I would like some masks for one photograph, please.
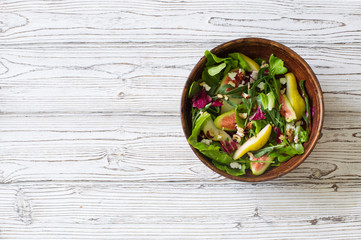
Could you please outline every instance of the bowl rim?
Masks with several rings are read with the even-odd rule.
[[[320,121],[317,125],[317,129],[311,131],[316,131],[315,137],[309,140],[309,146],[301,156],[300,159],[283,172],[277,172],[276,174],[265,177],[261,175],[256,177],[235,176],[229,174],[217,168],[210,162],[205,159],[206,157],[188,143],[189,145],[200,161],[213,171],[227,178],[238,181],[247,182],[260,182],[272,180],[282,176],[290,172],[296,168],[310,155],[321,135],[324,119],[324,104],[322,90],[319,82],[315,74],[310,66],[303,58],[290,48],[282,44],[275,41],[263,38],[238,38],[218,45],[211,50],[212,53],[217,52],[227,45],[256,42],[264,44],[274,45],[275,46],[290,54],[308,71],[310,78],[312,78],[315,84],[316,98],[319,100],[318,111]],[[187,127],[186,123],[185,110],[188,98],[188,91],[186,91],[187,85],[191,80],[191,78],[206,60],[204,55],[193,68],[187,79],[183,88],[181,99],[181,119],[183,131],[187,141],[191,133],[187,132]],[[292,158],[287,161],[292,160]]]

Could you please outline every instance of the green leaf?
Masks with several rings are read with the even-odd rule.
[[[239,53],[231,53],[229,54],[228,55],[228,56],[235,60],[239,61],[238,62],[239,67],[246,71],[250,71],[251,67],[249,65],[242,57]]]
[[[270,71],[272,75],[285,74],[287,72],[287,68],[284,67],[284,63],[281,59],[276,57],[275,57],[272,53],[269,59],[269,61]]]
[[[263,120],[253,120],[251,121],[253,126],[255,126],[255,132],[256,136],[267,124],[267,121]]]
[[[239,113],[243,113],[246,109],[244,105],[242,103],[241,105],[237,105],[235,109],[235,115],[236,123],[238,127],[243,128],[245,125],[245,121],[247,120],[240,118]]]
[[[269,105],[268,101],[268,97],[263,93],[259,93],[257,97],[257,99],[258,105],[262,106],[262,110],[267,109],[268,109],[268,105]]]
[[[191,98],[197,94],[202,88],[198,83],[199,82],[193,82],[191,86],[190,87],[188,94],[188,98]]]
[[[221,64],[208,68],[208,74],[211,76],[216,76],[214,75],[218,74],[227,66],[226,63],[221,63]]]
[[[198,150],[204,155],[209,158],[219,163],[228,165],[235,160],[228,154],[222,151],[220,147],[214,143],[212,143],[209,145],[207,145],[201,142],[198,142],[192,145],[192,146],[196,148]]]
[[[264,63],[267,62],[263,59],[259,58],[254,58],[256,59],[252,59],[260,66]]]
[[[215,63],[220,63],[225,61],[230,58],[222,58],[218,57],[212,53],[208,50],[206,50],[204,54],[207,59],[207,60],[206,66],[211,66],[217,64]]]
[[[204,125],[208,120],[212,120],[211,115],[207,112],[205,112],[199,116],[196,121],[193,129],[192,132],[191,136],[188,138],[188,142],[192,145],[196,144],[198,136]]]
[[[299,155],[304,153],[304,148],[302,144],[300,143],[292,143],[291,145],[293,148]]]
[[[269,111],[273,109],[275,105],[275,100],[276,100],[275,96],[273,92],[269,92],[267,95],[268,103],[268,109]]]
[[[234,169],[228,166],[221,164],[217,163],[219,162],[213,161],[212,163],[219,169],[226,172],[231,175],[236,176],[244,175],[245,174],[246,166],[245,164],[241,164],[241,169]]]
[[[297,126],[295,129],[295,135],[298,135],[299,141],[302,143],[307,142],[309,139],[309,135],[306,130],[303,129],[302,126]]]
[[[266,154],[268,154],[275,150],[282,148],[286,146],[286,144],[281,143],[281,144],[273,146],[265,147],[255,152],[254,151],[254,155],[257,159],[258,158]]]

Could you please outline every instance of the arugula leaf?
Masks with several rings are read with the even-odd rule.
[[[227,66],[226,63],[221,63],[223,64],[216,65],[209,68],[208,69],[208,73],[210,76],[214,76],[218,74]]]
[[[284,67],[284,63],[281,59],[276,57],[275,57],[272,53],[269,59],[269,61],[270,71],[272,75],[285,74],[287,72],[287,68]]]
[[[239,67],[246,71],[250,71],[251,69],[251,67],[249,65],[242,57],[239,53],[231,53],[227,55],[233,59],[238,61]]]
[[[241,169],[234,169],[225,165],[221,164],[217,163],[219,162],[213,161],[212,162],[214,165],[215,166],[219,169],[226,172],[231,175],[236,176],[244,175],[245,174],[246,166],[245,164],[241,164]]]
[[[282,148],[286,146],[287,145],[283,143],[278,145],[273,146],[265,147],[255,152],[254,151],[254,155],[257,159],[258,158],[266,154],[268,154],[275,150]]]
[[[265,60],[260,58],[256,58],[254,59],[253,59],[260,67],[264,62],[265,64]]]
[[[268,155],[277,158],[279,162],[284,162],[288,160],[297,154],[302,154],[304,153],[304,149],[302,144],[293,144],[295,143],[291,144],[282,148],[278,149],[270,154]]]

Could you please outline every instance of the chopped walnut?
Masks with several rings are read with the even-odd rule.
[[[239,115],[241,119],[246,119],[247,117],[247,113],[241,113],[237,114]]]
[[[227,95],[224,95],[224,98],[227,102],[229,99]]]
[[[255,158],[252,152],[247,152],[248,155],[251,161]]]
[[[223,98],[223,95],[221,94],[217,94],[217,98],[219,99]]]
[[[244,128],[239,128],[241,127],[236,126],[237,130],[237,133],[235,133],[241,137],[244,137]]]
[[[243,98],[247,99],[251,97],[246,93],[244,91],[242,94]]]
[[[236,134],[234,134],[232,138],[234,139],[232,140],[234,140],[238,143],[240,143],[242,138],[240,135]]]
[[[252,129],[252,122],[248,122],[246,126],[247,129]]]
[[[234,82],[232,81],[231,81],[227,83],[233,87],[235,87],[236,86]]]
[[[287,139],[291,144],[293,141],[293,140],[294,136],[293,138],[294,130],[292,129],[286,129],[286,133]]]

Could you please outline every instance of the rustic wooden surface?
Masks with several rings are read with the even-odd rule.
[[[183,1],[109,0],[98,1],[84,0],[1,0],[0,6],[0,239],[361,239],[361,233],[361,24],[361,2],[356,0],[314,1],[309,0],[261,1],[235,1],[187,0]],[[197,159],[187,144],[181,129],[179,107],[182,88],[190,71],[206,49],[210,49],[223,42],[240,37],[262,37],[278,41],[295,50],[311,65],[320,81],[325,97],[325,120],[322,137],[311,156],[293,172],[277,180],[255,184],[240,183],[226,179],[212,172]]]

